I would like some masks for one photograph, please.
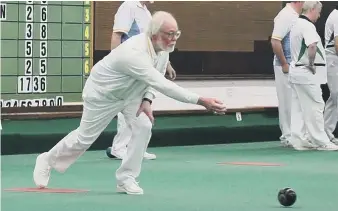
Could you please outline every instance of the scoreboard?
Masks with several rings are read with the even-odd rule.
[[[92,21],[93,17],[91,1],[1,1],[1,78],[1,107],[35,107],[58,106],[81,103],[81,92],[92,65],[92,41],[93,34]]]

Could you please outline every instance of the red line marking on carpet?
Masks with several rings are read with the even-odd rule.
[[[8,189],[4,189],[5,191],[18,192],[32,192],[49,193],[75,193],[88,192],[89,190],[70,189],[65,189],[49,188],[12,188]]]
[[[283,166],[283,164],[273,163],[257,162],[220,162],[216,164],[223,165],[234,165],[251,166]]]

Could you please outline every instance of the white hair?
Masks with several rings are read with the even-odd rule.
[[[165,21],[176,21],[172,14],[169,13],[164,11],[159,11],[154,13],[148,27],[147,31],[147,35],[150,37],[153,35],[157,34],[160,30]]]
[[[322,7],[322,3],[319,1],[305,1],[302,8],[302,13],[305,14],[311,10],[312,9],[321,9]]]

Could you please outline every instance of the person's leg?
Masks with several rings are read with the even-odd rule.
[[[296,84],[291,84],[292,91],[291,94],[292,96],[291,101],[292,99],[291,108],[291,137],[290,142],[291,142],[294,149],[299,150],[308,150],[313,148],[314,146],[311,145],[308,141],[308,139],[306,135],[306,129],[304,121],[304,112],[301,107],[300,98],[299,100],[297,86]]]
[[[117,188],[118,192],[124,192],[130,194],[143,194],[143,190],[138,186],[136,179],[139,175],[141,170],[142,163],[144,155],[151,137],[152,124],[148,118],[144,113],[141,113],[139,117],[136,117],[136,113],[140,106],[141,100],[139,100],[131,103],[122,111],[125,116],[126,123],[131,126],[132,136],[128,144],[126,156],[123,159],[121,165],[116,172],[117,184]]]
[[[291,131],[290,127],[291,123],[291,88],[288,79],[288,74],[283,73],[282,68],[281,66],[274,66],[275,78],[276,89],[278,101],[279,123],[281,131],[282,134],[280,138],[282,145],[286,146],[290,146]]]
[[[338,120],[338,57],[336,58],[331,57],[327,57],[327,68],[328,74],[327,81],[328,87],[330,91],[330,96],[327,101],[325,106],[324,113],[325,130],[330,140],[335,141],[335,138],[333,133],[336,128]]]
[[[322,91],[319,85],[315,84],[307,84],[305,85],[301,84],[297,84],[296,86],[298,94],[300,101],[301,107],[304,113],[304,117],[305,125],[309,135],[310,140],[316,145],[318,150],[338,150],[338,146],[331,143],[324,129],[324,116],[323,118],[324,102],[322,96]]]
[[[118,113],[117,122],[117,133],[114,138],[112,143],[111,152],[112,155],[119,159],[122,159],[125,155],[127,150],[127,146],[129,141],[131,137],[131,131],[130,127],[126,124],[124,115],[122,113]]]
[[[83,105],[83,112],[80,124],[78,128],[71,132],[59,142],[50,150],[47,152],[43,153],[37,157],[36,163],[33,175],[35,183],[39,187],[45,187],[48,185],[50,174],[52,168],[59,172],[64,172],[89,148],[111,121],[123,107],[123,102],[114,102],[100,101],[96,99],[91,100],[84,100]]]

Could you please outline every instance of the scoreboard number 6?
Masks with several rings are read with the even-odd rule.
[[[33,93],[42,93],[46,92],[46,84],[47,86],[46,77],[44,76],[34,76],[33,79]]]

